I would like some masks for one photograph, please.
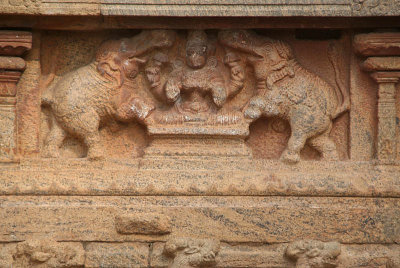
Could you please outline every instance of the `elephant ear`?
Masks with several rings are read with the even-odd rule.
[[[116,81],[119,86],[121,86],[123,82],[123,76],[121,68],[121,61],[119,57],[119,52],[121,41],[115,40],[109,40],[102,43],[96,53],[95,59],[97,64],[97,70],[102,76],[113,79]]]
[[[102,76],[108,78],[106,79],[111,79],[115,80],[118,85],[118,86],[122,86],[124,80],[121,68],[121,66],[120,66],[113,61],[115,60],[110,60],[108,61],[103,61],[98,63],[97,66],[97,70]]]
[[[297,104],[298,104],[304,101],[307,97],[307,92],[303,88],[295,87],[291,87],[289,88],[285,88],[287,89],[283,90],[282,94],[286,96],[292,103]]]

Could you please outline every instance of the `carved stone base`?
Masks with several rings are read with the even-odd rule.
[[[218,125],[218,127],[206,125],[201,122],[193,122],[180,125],[152,125],[148,126],[148,131],[153,139],[150,144],[145,150],[145,157],[164,156],[201,156],[236,157],[251,157],[251,151],[245,143],[245,139],[249,134],[249,129],[247,124]]]
[[[162,137],[158,137],[154,138],[149,147],[145,149],[145,157],[166,156],[175,156],[179,157],[184,156],[215,156],[238,157],[251,157],[251,151],[245,143],[243,139],[237,138],[215,137],[213,138],[205,136],[183,136],[178,138]]]

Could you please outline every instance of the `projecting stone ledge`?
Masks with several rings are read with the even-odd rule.
[[[4,0],[0,5],[0,14],[20,14],[43,15],[50,15],[123,16],[165,16],[170,17],[174,16],[179,17],[187,16],[196,17],[240,17],[244,16],[253,17],[288,17],[292,16],[311,17],[349,17],[372,16],[376,15],[383,16],[394,16],[400,14],[399,4],[397,0],[388,0],[375,3],[377,1],[321,0],[292,0],[288,1],[280,0],[279,1],[273,0],[264,1],[252,0],[230,0],[222,2],[217,0],[209,1],[196,1],[174,0],[170,1],[154,0],[147,1],[133,0],[71,0],[62,2],[54,0],[43,0],[39,1],[27,0]]]
[[[44,160],[24,161],[19,165],[15,164],[15,169],[8,166],[0,167],[0,194],[5,195],[128,195],[137,196],[146,195],[225,196],[237,196],[241,195],[262,196],[278,195],[291,196],[329,196],[400,197],[400,184],[398,177],[400,168],[396,166],[375,166],[368,162],[324,162],[304,161],[301,166],[289,166],[277,161],[239,159],[235,160],[220,157],[219,160],[202,159],[196,160],[162,160],[158,158],[126,161],[108,161],[95,163],[85,160]]]
[[[378,33],[359,34],[355,36],[354,41],[354,47],[356,52],[362,55],[367,56],[389,56],[400,55],[400,32],[390,32],[380,33],[376,32]]]

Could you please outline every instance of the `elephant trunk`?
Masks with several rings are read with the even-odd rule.
[[[261,37],[257,35],[253,32],[248,30],[224,30],[219,32],[218,37],[219,42],[223,45],[257,57],[264,57],[264,53],[262,49],[264,46],[264,44],[270,42],[270,39],[265,37]]]
[[[157,48],[171,47],[175,41],[176,35],[175,31],[169,30],[144,30],[139,34],[129,39],[125,39],[121,46],[121,51],[122,53],[126,52],[130,55],[127,57],[132,57],[139,56],[152,51]]]

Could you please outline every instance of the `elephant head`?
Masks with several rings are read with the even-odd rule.
[[[256,34],[255,32],[247,30],[227,30],[219,32],[218,38],[220,43],[226,46],[240,51],[249,54],[248,61],[254,68],[256,81],[266,81],[269,74],[273,71],[279,70],[286,66],[289,60],[293,59],[293,54],[291,48],[285,43],[279,40],[275,40],[262,36]]]
[[[144,56],[145,53],[148,53],[157,48],[168,47],[172,46],[175,39],[175,32],[168,30],[154,30],[150,31],[143,31],[139,34],[131,38],[125,38],[117,40],[108,40],[102,43],[97,51],[95,58],[97,65],[97,69],[101,75],[114,79],[120,87],[124,82],[126,78],[131,80],[135,78],[139,72],[139,66],[147,62],[147,60]]]

